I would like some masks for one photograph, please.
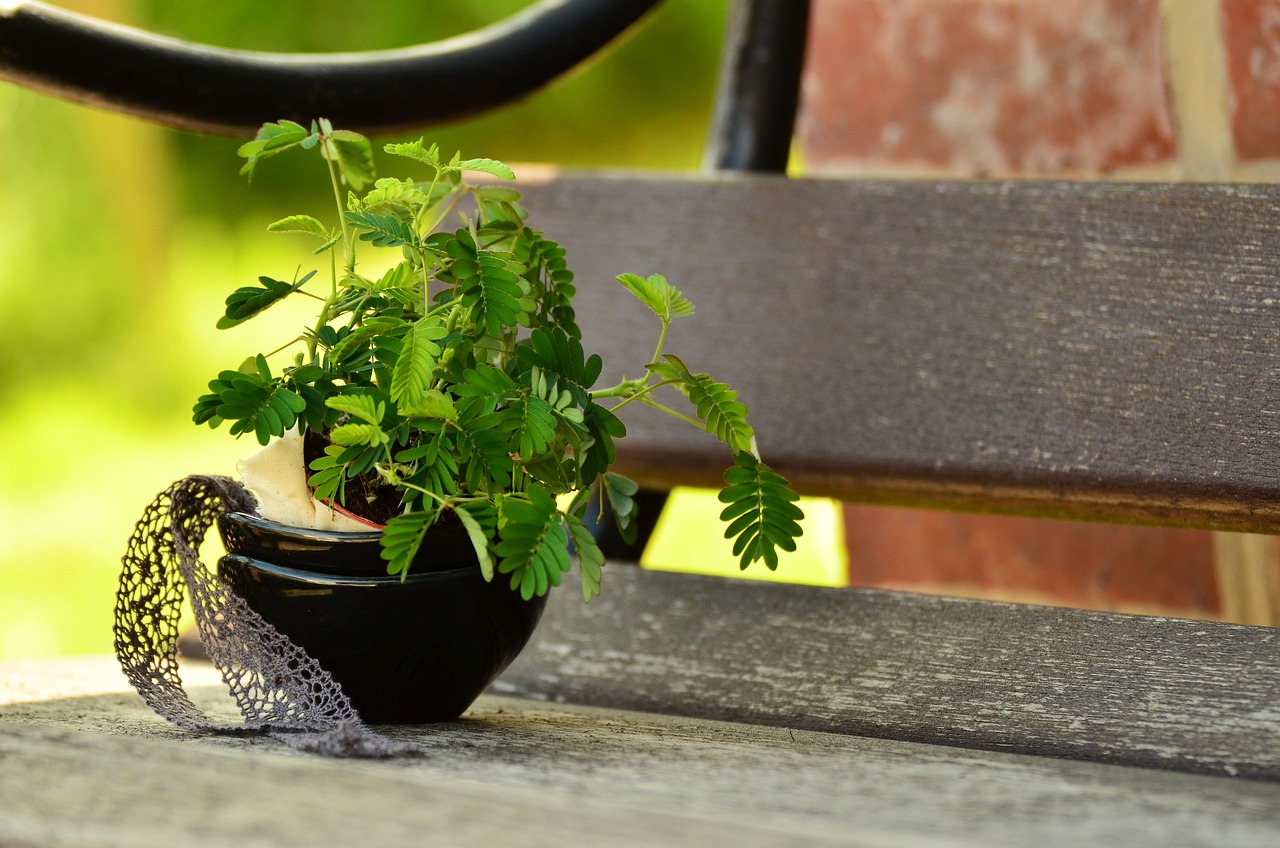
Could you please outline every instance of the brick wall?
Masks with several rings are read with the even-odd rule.
[[[798,167],[813,175],[1269,181],[1280,178],[1280,0],[813,0],[809,55],[797,132]],[[1208,533],[847,506],[845,512],[852,583],[1114,609],[1219,616],[1223,605],[1214,571],[1215,539]]]

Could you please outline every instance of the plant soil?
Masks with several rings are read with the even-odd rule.
[[[340,504],[350,512],[366,520],[383,525],[404,511],[400,492],[384,481],[375,473],[370,472],[347,480],[345,486],[345,501]],[[324,449],[330,442],[324,435],[308,430],[304,433],[304,460],[309,469],[310,463],[324,454]]]

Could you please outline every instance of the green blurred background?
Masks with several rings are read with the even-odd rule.
[[[190,405],[210,377],[278,333],[284,317],[222,333],[212,326],[226,294],[262,274],[289,275],[297,261],[287,241],[264,233],[265,224],[288,213],[328,209],[327,183],[305,172],[308,158],[275,160],[249,187],[238,175],[237,140],[180,133],[0,85],[0,178],[7,202],[0,206],[0,308],[5,330],[0,349],[0,441],[7,459],[0,490],[0,658],[110,652],[111,609],[119,558],[136,517],[156,493],[187,473],[233,473],[235,461],[257,446],[190,424]],[[581,71],[499,114],[427,131],[443,148],[515,162],[664,169],[696,169],[705,140],[728,0],[669,0],[627,39]],[[170,2],[162,0],[87,0],[54,5],[189,40],[244,49],[306,51],[377,49],[435,40],[482,26],[532,4],[526,0],[387,0],[359,5],[333,0]]]

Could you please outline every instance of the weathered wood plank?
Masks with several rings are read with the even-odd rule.
[[[605,353],[606,367],[636,369],[652,352],[657,323],[636,310],[611,279],[619,271],[663,272],[697,304],[699,314],[674,326],[667,349],[738,387],[751,406],[766,457],[807,491],[847,499],[1276,532],[1280,526],[1280,273],[1280,186],[822,181],[755,177],[634,179],[567,176],[528,187],[539,228],[568,245],[580,292],[580,318],[588,346]],[[713,483],[724,458],[693,430],[683,434],[638,413],[622,456],[629,471],[651,484]]]
[[[607,591],[587,607],[569,593],[554,595],[532,644],[493,688],[496,692],[572,703],[880,737],[901,740],[1280,781],[1280,630],[1213,623],[866,591],[763,584],[615,568],[606,571]]]
[[[385,762],[331,762],[294,752],[270,740],[198,737],[176,729],[156,717],[131,693],[0,706],[0,843],[10,845],[164,846],[414,844],[768,845],[985,846],[993,845],[1264,846],[1280,841],[1280,806],[1271,784],[773,728],[485,697],[464,720],[444,725],[390,728],[389,733],[421,743],[425,756]],[[217,695],[197,688],[195,698],[208,708]]]

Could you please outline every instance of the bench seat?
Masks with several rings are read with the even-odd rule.
[[[980,846],[999,844],[1157,846],[1262,846],[1280,841],[1280,789],[1272,783],[806,730],[804,714],[760,724],[557,703],[499,694],[485,695],[462,720],[440,725],[388,727],[389,734],[421,744],[424,755],[391,761],[325,761],[264,739],[199,736],[180,730],[151,713],[116,671],[111,658],[0,663],[0,844],[125,846],[326,845],[374,844],[811,845],[830,844]],[[195,700],[210,713],[232,709],[217,687],[193,685]],[[531,655],[536,666],[561,646],[554,618]],[[216,677],[210,668],[187,669],[188,684],[209,684]],[[636,695],[651,679],[640,673],[629,687]]]

